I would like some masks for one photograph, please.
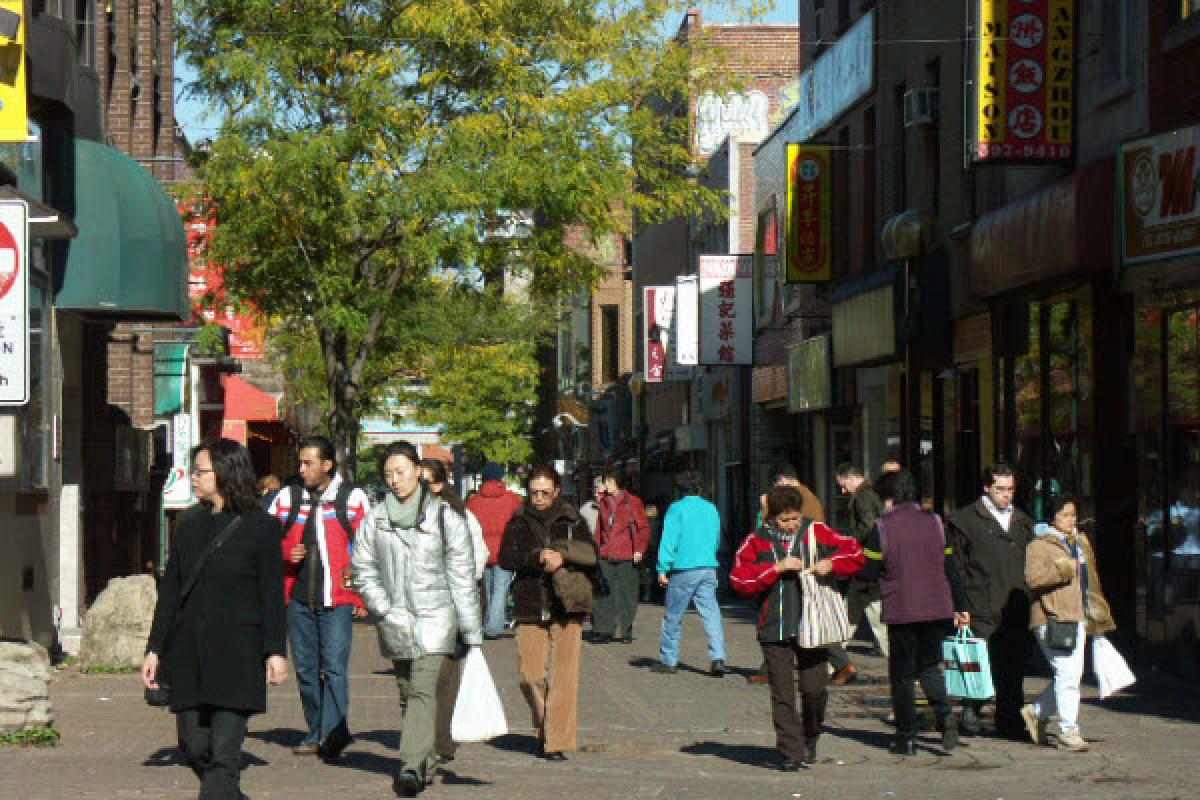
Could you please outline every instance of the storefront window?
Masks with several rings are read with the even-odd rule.
[[[49,449],[51,445],[47,407],[48,374],[45,363],[48,351],[48,327],[49,318],[45,286],[39,276],[32,278],[29,289],[29,373],[30,385],[29,402],[19,410],[18,421],[21,449],[19,455],[20,485],[24,488],[46,488],[48,484],[48,467],[51,456]]]

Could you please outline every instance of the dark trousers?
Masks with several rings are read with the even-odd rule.
[[[803,759],[805,740],[814,740],[819,736],[824,719],[828,697],[828,654],[825,648],[808,649],[797,647],[794,639],[784,642],[760,642],[770,685],[773,724],[777,739],[777,747],[784,757],[798,762]],[[801,712],[797,715],[796,700],[797,688],[802,700]]]
[[[631,561],[620,561],[601,558],[599,565],[610,587],[610,594],[606,597],[595,597],[593,607],[593,632],[602,635],[614,636],[625,635],[632,636],[634,619],[638,607],[639,581],[638,567]]]
[[[916,710],[915,681],[919,680],[926,696],[940,719],[950,716],[952,711],[941,666],[942,658],[942,641],[954,630],[950,619],[906,624],[888,625],[889,649],[889,675],[897,738],[915,738],[918,730]]]
[[[997,629],[988,638],[988,649],[990,666],[996,693],[995,727],[998,732],[1004,735],[1025,736],[1025,727],[1019,711],[1024,703],[1023,682],[1026,664],[1033,645],[1033,638],[1030,631],[1022,625],[1007,625]],[[970,704],[978,713],[985,701],[965,700],[964,706]]]
[[[246,734],[248,715],[242,711],[206,707],[177,712],[177,729],[179,745],[187,763],[201,781],[200,800],[240,800],[240,774],[242,745]]]

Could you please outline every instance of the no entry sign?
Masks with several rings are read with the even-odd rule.
[[[0,406],[25,405],[29,399],[29,355],[27,230],[28,206],[21,200],[0,200]]]

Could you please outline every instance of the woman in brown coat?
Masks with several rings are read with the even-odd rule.
[[[512,587],[522,690],[532,710],[534,727],[542,746],[541,756],[550,761],[564,761],[566,752],[577,750],[578,695],[583,617],[592,610],[592,587],[588,572],[597,566],[597,547],[582,516],[561,498],[561,477],[552,466],[538,466],[531,473],[528,504],[508,523],[500,550],[499,564],[516,575]]]
[[[1038,699],[1022,708],[1021,713],[1031,737],[1037,744],[1046,740],[1046,723],[1053,715],[1059,718],[1058,731],[1052,742],[1057,748],[1073,752],[1085,752],[1089,747],[1079,732],[1078,715],[1086,639],[1090,636],[1102,635],[1116,628],[1101,589],[1094,553],[1086,536],[1077,529],[1077,503],[1071,496],[1061,495],[1052,499],[1049,510],[1053,520],[1050,525],[1039,524],[1035,530],[1036,538],[1027,546],[1025,576],[1032,594],[1031,628],[1054,672],[1053,681]],[[1052,624],[1074,626],[1071,646],[1056,645],[1050,629]]]

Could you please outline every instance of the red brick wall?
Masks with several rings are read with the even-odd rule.
[[[147,332],[134,333],[132,323],[123,323],[116,326],[109,336],[107,352],[108,367],[107,376],[107,400],[109,405],[119,408],[130,417],[130,424],[136,428],[148,428],[154,425],[154,345],[152,335]]]
[[[1200,86],[1195,79],[1200,73],[1200,14],[1168,28],[1167,3],[1149,3],[1149,62],[1148,69],[1150,130],[1158,131],[1200,123]]]

